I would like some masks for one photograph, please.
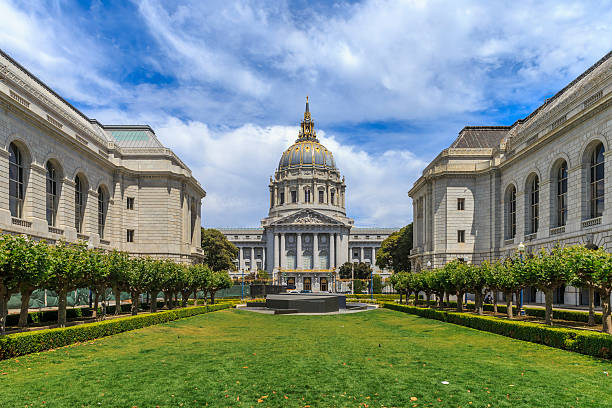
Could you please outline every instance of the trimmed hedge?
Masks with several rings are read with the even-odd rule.
[[[399,294],[374,294],[374,299],[382,301],[399,299]],[[366,299],[370,299],[372,295],[370,294],[353,294],[347,293],[346,296],[347,298]]]
[[[588,321],[589,313],[584,311],[575,310],[563,310],[553,309],[553,318],[562,320],[587,323]],[[525,313],[526,315],[536,317],[543,319],[545,318],[545,309],[543,308],[524,307]],[[505,314],[507,310],[507,306],[504,304],[498,304],[498,313]],[[602,324],[602,314],[596,312],[594,316],[596,324]],[[493,304],[483,304],[483,310],[493,312]],[[468,303],[466,309],[471,310],[475,309],[474,303]],[[451,308],[456,308],[456,301],[450,301],[449,304]],[[429,304],[433,306],[437,305],[437,302],[430,300]],[[513,306],[513,312],[516,314],[518,310],[517,306]],[[427,303],[423,300],[418,303]]]
[[[178,309],[149,314],[139,315],[113,319],[64,328],[60,328],[10,334],[0,337],[0,360],[62,347],[70,344],[87,341],[149,326],[223,309],[231,308],[233,304],[228,302],[219,304]]]
[[[390,309],[425,317],[493,333],[517,339],[531,342],[602,358],[612,359],[612,336],[597,332],[550,327],[535,323],[507,320],[489,316],[480,316],[468,313],[460,313],[443,311],[429,308],[423,308],[384,302],[383,307]]]

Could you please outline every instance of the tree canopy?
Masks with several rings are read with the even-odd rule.
[[[208,229],[202,228],[201,238],[201,242],[204,258],[204,263],[208,265],[213,271],[226,271],[235,269],[234,259],[238,258],[238,248],[233,244],[218,230],[212,228]]]
[[[376,254],[376,265],[382,269],[390,269],[396,272],[411,270],[411,265],[409,259],[410,251],[413,245],[413,224],[412,223],[393,233],[383,241]]]

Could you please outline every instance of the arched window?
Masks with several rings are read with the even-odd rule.
[[[538,176],[533,176],[529,183],[529,233],[532,234],[538,232],[539,220],[539,180]]]
[[[82,233],[84,210],[84,189],[85,187],[81,177],[77,175],[75,179],[75,226],[77,233]]]
[[[105,193],[103,188],[99,186],[98,191],[98,232],[100,239],[104,238],[105,224],[108,202],[108,198]]]
[[[564,160],[559,167],[557,171],[556,183],[557,187],[556,192],[556,226],[562,226],[566,225],[567,217],[567,195],[568,181],[567,164]]]
[[[516,188],[513,184],[508,190],[506,196],[506,239],[513,239],[516,234]]]
[[[310,189],[306,189],[305,192],[305,201],[306,203],[310,203],[311,199],[311,194]]]
[[[589,177],[590,187],[590,218],[595,218],[603,216],[604,204],[604,149],[603,144],[599,143],[593,150],[590,160],[590,173]]]
[[[9,146],[9,204],[11,216],[19,218],[23,217],[23,205],[25,188],[24,179],[24,166],[22,153],[15,144],[11,143]]]
[[[57,219],[58,197],[58,182],[57,178],[58,174],[55,166],[48,160],[46,167],[46,216],[47,222],[49,226],[56,226]]]

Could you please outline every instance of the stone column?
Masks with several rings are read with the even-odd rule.
[[[279,263],[280,268],[282,269],[286,267],[285,258],[286,254],[285,243],[285,234],[284,232],[280,234],[280,250],[278,255]]]
[[[256,262],[255,257],[255,249],[252,245],[251,247],[251,264],[250,266],[252,271],[256,272],[257,270]]]
[[[273,263],[273,267],[276,271],[279,267],[279,253],[280,249],[279,247],[280,243],[279,241],[280,239],[279,234],[274,233],[274,237],[273,258],[274,259]]]
[[[238,265],[239,273],[243,268],[243,251],[242,247],[238,246],[239,251],[238,252]]]
[[[262,269],[265,270],[266,268],[266,254],[265,247],[262,247]]]
[[[374,270],[374,268],[376,261],[376,247],[372,247],[371,253],[372,255],[372,267]]]
[[[360,247],[360,262],[364,262],[365,261],[364,256],[364,247],[362,247],[364,246]]]
[[[319,257],[318,240],[318,233],[316,232],[314,233],[313,234],[313,259],[312,257],[313,268],[311,269],[320,269]]]
[[[330,233],[329,236],[329,243],[330,247],[329,254],[329,261],[330,269],[335,269],[335,251],[336,241],[335,243],[336,238],[334,233]]]
[[[302,235],[301,233],[297,233],[296,252],[296,269],[301,269],[302,267]]]

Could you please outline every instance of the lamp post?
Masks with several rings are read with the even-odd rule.
[[[370,288],[371,296],[371,300],[375,299],[373,297],[373,268],[370,268],[371,270]]]
[[[427,262],[427,268],[430,269],[432,265],[431,261],[429,259]]]
[[[523,255],[525,251],[525,246],[523,242],[520,242],[518,246],[518,250],[521,264],[521,267],[523,264]],[[521,288],[520,293],[520,298],[519,302],[520,314],[522,316],[526,315],[525,314],[523,307],[523,288]]]

